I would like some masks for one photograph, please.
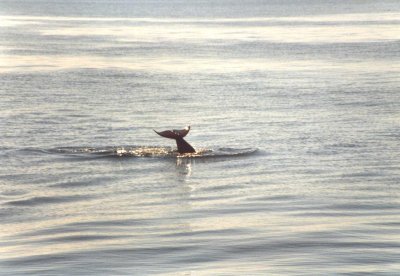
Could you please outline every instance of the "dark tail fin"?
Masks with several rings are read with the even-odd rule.
[[[194,153],[195,149],[188,143],[183,139],[188,133],[190,130],[190,126],[182,130],[168,130],[160,132],[154,131],[159,135],[166,138],[175,139],[177,144],[179,154],[186,153]]]
[[[177,138],[176,140],[178,151],[180,154],[187,153],[194,153],[196,152],[194,148],[182,138]]]

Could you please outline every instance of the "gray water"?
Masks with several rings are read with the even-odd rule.
[[[0,275],[226,275],[400,275],[400,91],[400,3],[396,1],[316,1],[310,0],[286,1],[110,1],[59,1],[0,0]],[[153,131],[187,126],[193,127],[186,140],[206,156],[176,158],[174,141],[158,137]]]

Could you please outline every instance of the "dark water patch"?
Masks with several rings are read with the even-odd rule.
[[[331,149],[320,149],[318,150],[308,150],[307,153],[312,155],[321,156],[340,155],[340,151]]]
[[[345,178],[366,178],[375,177],[379,177],[385,175],[381,172],[375,171],[367,171],[363,172],[351,173],[346,174],[342,174],[342,177]]]
[[[368,223],[369,225],[380,226],[394,227],[399,229],[400,232],[400,222],[397,222],[393,221],[391,222],[378,222]]]
[[[18,208],[16,208],[13,206],[9,207],[1,206],[0,211],[0,218],[2,219],[2,223],[4,224],[15,219],[19,221],[21,216],[27,215],[25,214],[27,213],[23,210]]]
[[[246,199],[249,201],[258,201],[262,202],[267,201],[265,202],[274,201],[293,201],[297,198],[295,196],[285,195],[278,195],[274,196],[259,196],[248,198]]]
[[[59,196],[39,197],[35,197],[27,199],[21,200],[16,200],[7,202],[8,205],[26,207],[31,207],[41,205],[54,204],[58,204],[72,202],[81,201],[86,200],[90,198],[89,196],[74,195],[72,196]]]
[[[60,225],[61,226],[54,226],[50,228],[24,232],[21,233],[15,236],[18,237],[28,237],[41,236],[62,234],[71,233],[80,233],[84,231],[96,231],[115,228],[116,227],[121,228],[125,228],[149,226],[156,224],[160,220],[154,219],[128,219],[126,220],[111,220],[79,222]]]
[[[105,253],[112,253],[116,252],[129,255],[133,254],[137,254],[145,256],[154,256],[154,257],[158,256],[173,255],[178,253],[185,254],[190,254],[190,253],[198,248],[198,246],[194,245],[168,246],[164,246],[160,245],[162,246],[150,247],[142,247],[129,249],[107,250],[106,249]]]
[[[18,266],[38,265],[42,266],[42,264],[47,263],[58,263],[58,262],[62,263],[68,260],[68,254],[44,254],[46,255],[41,255],[25,257],[15,258],[10,259],[6,260],[3,259],[3,263],[7,265]]]
[[[97,240],[101,241],[102,240],[110,240],[128,238],[133,237],[130,235],[89,235],[79,234],[81,235],[63,236],[64,237],[51,238],[41,239],[34,242],[39,244],[46,243],[61,243],[80,242],[97,241]]]
[[[99,220],[95,221],[79,222],[69,224],[66,226],[74,228],[77,227],[79,228],[90,227],[96,226],[94,227],[104,227],[125,226],[145,226],[154,224],[154,223],[159,220],[155,219],[128,219],[124,220]]]
[[[75,118],[89,118],[93,117],[92,115],[82,114],[68,114],[64,116]]]
[[[371,216],[375,215],[388,216],[392,215],[400,208],[399,204],[393,203],[384,203],[377,201],[378,202],[366,203],[349,203],[324,205],[308,206],[300,206],[302,205],[291,206],[293,207],[290,211],[292,216],[347,216],[351,215],[358,216]]]
[[[247,206],[237,206],[227,207],[215,209],[198,210],[190,212],[190,216],[202,218],[200,217],[204,217],[204,214],[207,214],[207,216],[220,216],[236,214],[238,215],[241,214],[253,213],[253,214],[273,211],[277,213],[276,206],[257,206],[249,205]]]
[[[380,136],[386,138],[384,139],[391,138],[400,139],[400,130],[397,130],[396,132],[392,130],[392,132],[388,133],[387,132],[378,134]]]
[[[342,148],[355,148],[364,147],[366,146],[359,143],[334,143],[336,144],[332,144],[327,147]]]
[[[396,210],[400,208],[400,204],[388,204],[382,203],[378,202],[380,203],[362,204],[364,203],[356,204],[341,204],[328,206],[327,209],[336,210],[357,210],[361,211],[380,210]]]
[[[79,187],[96,186],[104,185],[105,184],[116,180],[116,176],[112,177],[103,176],[101,177],[96,177],[83,180],[75,181],[67,181],[55,184],[48,185],[48,187],[61,188],[71,188],[71,189]]]
[[[208,195],[198,196],[194,196],[190,198],[190,202],[208,202],[220,200],[225,200],[227,199],[236,197],[236,195],[231,195],[223,194],[221,195]]]
[[[389,216],[396,215],[397,211],[400,207],[396,204],[367,204],[363,203],[357,204],[342,204],[309,206],[300,201],[291,198],[291,197],[280,199],[280,197],[270,200],[266,196],[266,200],[253,200],[253,198],[249,199],[248,203],[239,203],[235,205],[225,206],[217,208],[210,208],[195,210],[191,211],[189,214],[194,217],[203,217],[205,213],[208,216],[222,216],[235,214],[238,215],[250,213],[257,214],[268,212],[272,212],[276,214],[283,213],[295,217],[360,217]]]
[[[367,253],[362,253],[356,252],[345,258],[341,257],[336,257],[340,259],[340,263],[344,264],[353,265],[371,265],[369,266],[377,265],[394,264],[397,262],[393,260],[400,258],[400,254],[382,252],[382,250],[376,250],[381,248],[369,248]],[[391,273],[383,273],[382,268],[380,273],[378,268],[376,273],[346,273],[346,275],[396,275]]]
[[[346,241],[324,240],[305,240],[289,239],[287,240],[275,240],[267,243],[263,242],[254,242],[250,243],[236,244],[231,246],[227,246],[225,250],[228,254],[241,254],[245,252],[248,254],[252,252],[257,253],[266,252],[270,252],[274,251],[276,253],[294,252],[299,250],[322,249],[334,248],[337,249],[348,249],[352,250],[363,249],[400,249],[400,243],[396,242],[371,242],[367,241],[357,242]]]
[[[386,212],[378,211],[370,211],[366,212],[366,211],[362,212],[352,211],[311,211],[309,212],[297,212],[290,214],[291,216],[295,217],[316,218],[320,217],[321,218],[326,218],[333,217],[337,218],[344,217],[371,217],[373,220],[377,217],[381,217],[397,215],[396,211],[391,212],[385,211]]]
[[[31,266],[40,265],[44,263],[60,263],[71,262],[78,259],[88,259],[88,256],[92,256],[92,258],[96,258],[101,257],[107,259],[121,258],[125,261],[129,263],[129,267],[135,264],[143,264],[143,261],[151,257],[151,259],[156,260],[159,258],[164,261],[168,257],[173,259],[179,256],[187,255],[197,248],[196,246],[163,246],[161,245],[156,247],[147,247],[125,248],[113,249],[105,250],[69,252],[69,253],[50,254],[38,255],[17,258],[3,259],[3,263],[14,266]]]
[[[235,260],[244,258],[253,258],[257,259],[261,256],[267,256],[274,259],[294,254],[313,254],[317,251],[319,255],[326,254],[328,250],[330,254],[337,254],[337,252],[353,252],[353,256],[357,255],[358,262],[350,262],[351,264],[368,263],[369,259],[374,257],[374,254],[363,253],[359,255],[361,250],[375,251],[380,252],[383,250],[398,250],[400,247],[400,243],[378,242],[352,242],[332,240],[317,240],[313,239],[307,240],[301,240],[290,238],[285,239],[263,240],[256,240],[232,243],[228,241],[224,242],[220,241],[196,251],[189,255],[183,257],[174,261],[176,263],[190,263],[194,261],[199,261],[203,263],[208,262],[218,262],[224,260]],[[379,263],[393,263],[394,258],[380,258]],[[309,265],[316,266],[316,261],[309,261]]]
[[[5,190],[0,193],[0,197],[7,198],[19,197],[23,195],[28,193],[28,191],[18,189],[18,190],[11,189],[9,190]]]
[[[15,150],[15,149],[11,147],[1,146],[0,147],[0,152],[5,151]]]
[[[214,237],[223,237],[231,235],[238,235],[246,233],[248,233],[248,229],[247,229],[228,228],[230,229],[214,230],[195,231],[183,232],[177,232],[170,234],[166,234],[160,236],[164,237],[203,237],[207,238]]]
[[[29,155],[35,154],[36,155],[43,154],[47,154],[50,152],[46,149],[40,148],[27,147],[29,148],[16,149],[16,153],[17,152],[22,155],[22,156],[26,154]]]

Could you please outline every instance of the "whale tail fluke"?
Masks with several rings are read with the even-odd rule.
[[[187,142],[183,138],[179,138],[175,140],[177,145],[178,151],[180,154],[187,153],[194,153],[197,151]]]
[[[178,151],[180,154],[187,153],[194,153],[196,152],[194,148],[188,143],[183,139],[189,132],[190,130],[190,126],[187,127],[181,130],[168,130],[160,132],[158,132],[154,130],[157,134],[163,137],[176,140]]]

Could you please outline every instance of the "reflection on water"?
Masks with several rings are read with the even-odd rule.
[[[400,5],[392,1],[270,1],[234,3],[230,1],[202,1],[201,5],[191,1],[75,1],[73,6],[67,1],[0,1],[0,128],[0,275],[289,275],[374,274],[397,275],[400,270],[399,164],[398,137],[400,67],[398,46]],[[170,140],[158,139],[153,129],[177,128],[190,124],[194,126],[190,139],[198,154],[180,156]]]
[[[192,174],[192,167],[196,166],[195,165],[195,160],[190,158],[177,158],[176,163],[177,170],[179,174],[185,175],[185,177],[190,178]]]
[[[281,45],[286,44],[309,44],[313,45],[338,44],[386,43],[395,42],[400,39],[400,31],[398,27],[399,14],[393,13],[367,14],[348,14],[344,16],[322,16],[271,18],[217,18],[213,19],[181,18],[96,18],[3,16],[1,22],[5,28],[3,32],[12,39],[6,40],[2,48],[0,70],[6,72],[41,70],[52,70],[82,68],[102,69],[113,68],[147,71],[191,73],[210,72],[214,73],[272,70],[295,70],[313,68],[328,70],[385,70],[386,63],[366,55],[361,59],[327,60],[311,54],[301,58],[265,56],[265,44]],[[238,46],[247,47],[251,44],[252,52],[244,54]],[[193,55],[187,56],[187,51],[193,51]],[[233,47],[228,51],[223,50],[228,47]],[[397,71],[399,66],[392,65]],[[211,49],[206,45],[212,45]]]

